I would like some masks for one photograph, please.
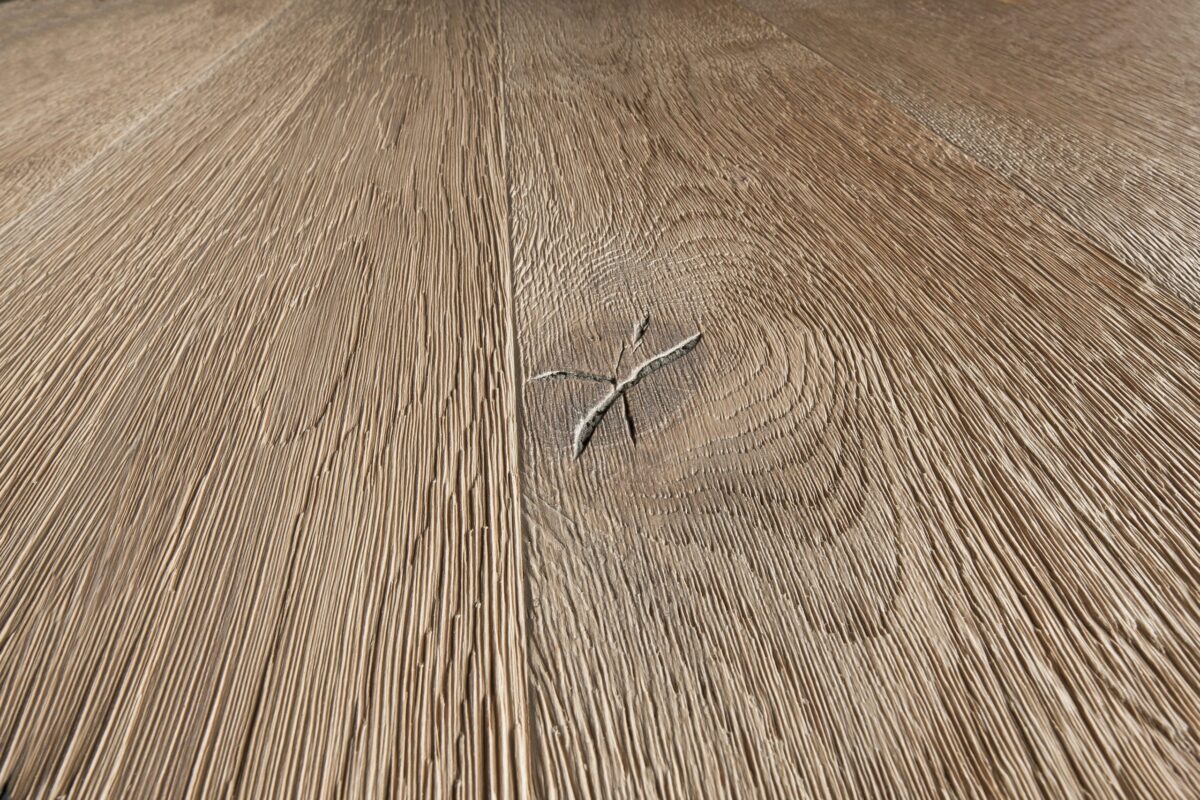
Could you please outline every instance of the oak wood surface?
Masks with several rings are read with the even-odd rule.
[[[1154,0],[1145,19],[1113,0],[1044,4],[690,0],[14,0],[0,4],[0,798],[334,797],[479,798],[1200,797],[1200,330],[1195,291],[1193,10],[1173,0]]]
[[[0,12],[0,228],[87,163],[105,148],[111,146],[163,103],[201,79],[247,42],[284,3],[280,0],[59,0],[49,2],[14,0]]]
[[[292,1],[219,69],[185,90],[28,212],[0,238],[0,777],[15,797],[204,798],[522,796],[524,683],[518,525],[512,481],[515,447],[506,202],[501,163],[495,11],[487,2],[413,3]]]
[[[578,380],[534,381],[523,386],[524,494],[530,610],[531,750],[537,791],[544,797],[1193,797],[1200,786],[1196,530],[1199,400],[1197,318],[1047,211],[760,18],[731,3],[692,0],[574,4],[512,0],[503,5],[517,325],[523,375],[565,368],[606,375],[647,307],[652,320],[640,358],[702,331],[703,343],[629,393],[636,445],[612,412],[576,460],[571,431],[607,390]]]
[[[1200,309],[1200,247],[1195,232],[1200,207],[1200,5],[1188,0],[1072,0],[1047,3],[1022,0],[958,0],[932,3],[919,0],[744,0],[744,5],[776,23],[791,36],[891,100],[916,119],[1068,220],[1112,255]]]

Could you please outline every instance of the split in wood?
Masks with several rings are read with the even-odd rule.
[[[650,323],[650,313],[647,308],[643,317],[635,329],[631,342],[631,346],[634,350],[639,346]]]
[[[608,384],[611,389],[588,413],[576,427],[573,445],[573,456],[576,460],[582,455],[600,422],[617,401],[621,400],[626,431],[632,444],[636,444],[636,431],[628,400],[627,393],[635,386],[650,375],[669,364],[683,357],[698,345],[702,339],[702,333],[698,333],[655,355],[643,362],[620,381],[615,376],[619,371],[621,361],[628,346],[623,341],[613,369],[613,378],[575,370],[553,370],[533,376],[531,381],[555,378],[575,379]],[[637,349],[650,324],[650,315],[648,310],[635,329],[628,349]]]

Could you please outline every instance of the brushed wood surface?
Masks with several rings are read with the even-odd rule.
[[[82,168],[103,149],[113,145],[170,98],[202,79],[245,44],[285,2],[278,0],[54,0],[47,2],[16,0],[0,8],[0,229],[19,213]]]
[[[1123,269],[1059,219],[760,18],[730,3],[690,0],[577,4],[511,0],[503,4],[517,324],[523,375],[565,368],[606,375],[647,307],[652,320],[643,341],[651,354],[699,330],[703,343],[631,390],[636,444],[611,412],[578,460],[572,456],[572,429],[607,389],[581,380],[534,381],[523,386],[524,492],[530,608],[530,691],[535,785],[541,797],[1193,797],[1200,786],[1196,526],[1200,399],[1196,318],[1178,301]]]
[[[0,3],[0,798],[483,798],[1200,797],[1200,317],[1196,317],[1193,10],[1174,0],[1153,0],[1144,19],[1114,0],[1044,4],[690,0],[15,0]]]
[[[931,3],[918,0],[743,0],[743,4],[903,108],[906,112],[1061,215],[1115,257],[1200,309],[1200,245],[1196,233],[1200,202],[1200,4],[1185,0],[1029,2],[1022,0],[957,0]]]
[[[4,232],[0,248],[0,776],[15,798],[513,797],[523,795],[524,682],[518,524],[513,483],[515,446],[506,201],[502,172],[495,9],[487,2],[410,3],[295,0],[209,76],[179,94]]]

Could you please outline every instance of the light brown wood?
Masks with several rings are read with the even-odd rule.
[[[177,94],[4,232],[0,245],[0,777],[16,798],[516,797],[524,795],[524,680],[518,532],[513,478],[516,452],[506,207],[502,170],[496,11],[488,2],[344,4],[295,0],[213,71]]]
[[[1107,252],[1200,309],[1200,250],[1195,224],[1200,215],[1200,5],[1188,0],[1034,2],[1025,0],[957,0],[933,3],[907,0],[744,0],[744,5],[776,23],[791,36],[880,93],[916,119],[1078,227]]]
[[[49,2],[11,1],[0,12],[0,188],[0,229],[32,203],[83,168],[106,147],[119,146],[120,139],[164,103],[205,78],[250,42],[268,19],[284,5],[283,0],[59,0]]]
[[[652,318],[640,359],[700,330],[702,344],[630,391],[638,443],[632,445],[618,414],[609,413],[578,460],[571,457],[574,426],[608,390],[591,382],[540,379],[523,387],[531,700],[535,784],[541,797],[1191,797],[1200,788],[1196,525],[1200,406],[1196,318],[1027,198],[758,17],[722,1],[551,3],[510,0],[504,18],[517,319],[523,375],[566,368],[604,375],[648,307]]]
[[[148,0],[0,1],[0,798],[485,798],[1200,797],[1200,319],[1196,312],[1192,9],[1155,0],[1143,20],[1115,2],[1008,5],[752,0]]]

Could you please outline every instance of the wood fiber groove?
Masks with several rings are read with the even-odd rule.
[[[124,134],[118,146],[37,139],[38,112],[20,130],[49,152],[91,159],[70,180],[38,179],[48,192],[0,235],[0,777],[17,797],[526,797],[522,584],[513,456],[516,452],[507,225],[500,132],[496,9],[490,2],[324,2],[292,0],[217,66]],[[187,20],[136,22],[151,6],[113,3],[88,13],[133,16],[131,36],[187,36]],[[212,36],[230,13],[246,31],[248,6],[181,5]],[[45,36],[69,43],[81,35],[67,18]],[[161,86],[189,80],[178,64]]]
[[[918,120],[1049,207],[1130,268],[1200,308],[1200,256],[1194,231],[1200,212],[1200,87],[1195,78],[1200,66],[1200,7],[1186,0],[1153,0],[1131,4],[1118,0],[1054,3],[1012,1],[935,3],[866,0],[739,0],[799,41],[881,93]]]
[[[1200,327],[1188,308],[1106,257],[1072,226],[759,17],[730,2],[609,0],[584,4],[507,0],[503,13],[518,336],[524,376],[563,367],[605,376],[611,347],[649,304],[654,320],[645,345],[657,349],[703,329],[705,344],[629,398],[641,428],[634,448],[611,413],[577,462],[562,444],[596,389],[578,381],[542,381],[522,389],[533,784],[539,797],[1190,797],[1200,785],[1196,732],[1200,719],[1197,528]]]
[[[287,0],[251,0],[228,5],[192,0],[153,0],[144,3],[127,0],[65,0],[61,2],[20,2],[5,9],[0,24],[0,191],[0,229],[143,121],[164,103],[199,80],[261,28]]]
[[[1180,0],[1042,3],[776,0],[0,0],[0,800],[118,798],[1200,798],[1200,319],[1196,315],[1196,9]]]

